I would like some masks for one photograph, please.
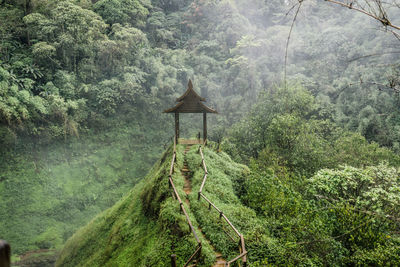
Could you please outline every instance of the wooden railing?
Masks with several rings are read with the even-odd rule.
[[[227,262],[228,267],[237,260],[242,259],[243,266],[247,267],[247,252],[245,248],[245,242],[243,236],[234,226],[222,211],[203,194],[202,191],[206,181],[208,173],[206,164],[204,158],[203,152],[201,146],[199,148],[199,152],[201,156],[202,160],[202,165],[204,172],[204,177],[198,193],[198,199],[199,201],[202,197],[209,205],[209,206],[210,211],[212,206],[219,214],[219,217],[224,219],[228,225],[229,225],[239,238],[239,255],[233,259]],[[234,240],[231,236],[230,237]]]
[[[180,210],[180,211],[184,213],[185,216],[189,226],[189,231],[191,231],[195,238],[197,243],[197,246],[194,252],[189,258],[184,265],[184,267],[188,266],[188,265],[196,256],[200,256],[201,252],[202,245],[197,235],[186,210],[180,197],[173,182],[172,175],[174,172],[174,164],[176,160],[176,138],[174,138],[173,156],[171,162],[169,174],[169,183],[173,190],[173,197],[179,202]]]

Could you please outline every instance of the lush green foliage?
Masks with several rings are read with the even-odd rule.
[[[372,265],[377,266],[396,265],[399,260],[399,254],[400,238],[397,230],[399,225],[398,195],[400,183],[398,169],[384,165],[379,165],[363,169],[346,166],[334,170],[330,169],[321,170],[313,177],[305,179],[281,168],[281,173],[276,172],[271,168],[262,169],[252,166],[250,175],[243,179],[238,185],[241,190],[241,201],[257,212],[257,217],[264,229],[246,237],[246,241],[252,250],[252,262],[262,266],[269,264],[281,266],[294,265],[336,265],[340,266],[347,265],[355,266]],[[251,226],[245,229],[255,228]]]
[[[377,143],[370,143],[361,135],[344,130],[325,118],[326,110],[308,91],[298,85],[285,88],[275,88],[263,93],[250,113],[232,128],[229,138],[222,143],[222,148],[239,160],[248,162],[251,170],[250,174],[237,181],[236,190],[244,204],[256,211],[257,217],[266,228],[264,234],[259,234],[258,239],[263,241],[252,248],[256,251],[253,261],[260,265],[349,265],[353,266],[374,265],[378,266],[395,265],[399,260],[399,236],[397,231],[399,222],[398,196],[400,183],[398,171],[399,161],[398,155],[388,149],[380,147]]]
[[[17,134],[44,135],[54,138],[62,137],[50,130],[56,128],[68,135],[75,135],[108,114],[128,112],[143,112],[142,108],[152,112],[159,111],[159,107],[167,107],[182,91],[189,78],[194,78],[196,88],[223,114],[214,130],[213,136],[246,112],[261,92],[280,82],[288,29],[291,21],[286,15],[288,3],[238,0],[220,1],[198,0],[193,1],[101,0],[93,4],[89,1],[6,0],[1,3],[0,16],[8,19],[0,29],[2,36],[1,48],[2,87],[15,88],[2,93],[0,112],[1,122]],[[307,14],[310,20],[298,19],[299,26],[292,36],[289,53],[288,78],[299,82],[314,95],[324,109],[321,115],[352,131],[357,131],[370,140],[397,149],[398,140],[398,99],[392,89],[398,85],[398,53],[391,53],[398,43],[376,31],[369,30],[364,17],[350,14],[331,6],[305,2],[300,15]],[[369,62],[383,64],[378,68]],[[373,56],[363,57],[366,52]],[[341,21],[352,21],[348,25]],[[363,27],[365,31],[354,30]]]
[[[304,1],[291,36],[287,59],[287,84],[282,82],[286,44],[291,23],[290,1],[230,0],[223,1],[205,0],[60,0],[2,0],[0,4],[0,109],[0,206],[0,237],[8,239],[16,252],[39,248],[60,247],[76,228],[113,203],[133,186],[154,161],[162,146],[173,134],[171,118],[161,114],[183,91],[190,77],[197,89],[221,114],[210,118],[210,139],[223,142],[221,147],[237,161],[249,164],[250,170],[233,162],[224,154],[207,153],[212,178],[208,186],[216,187],[218,193],[208,192],[247,236],[251,261],[266,265],[389,265],[398,259],[398,237],[391,234],[394,222],[363,213],[357,209],[399,218],[389,202],[398,183],[393,166],[399,167],[399,65],[398,40],[374,29],[376,25],[365,17],[316,1]],[[194,241],[189,238],[178,239],[167,229],[183,229],[183,221],[171,199],[165,200],[165,188],[154,187],[154,182],[144,182],[112,210],[99,217],[118,222],[114,228],[97,219],[82,232],[90,232],[92,242],[107,252],[100,256],[96,247],[87,244],[83,255],[94,265],[152,262],[161,251],[154,240],[163,240],[162,247],[176,241],[179,260],[187,256]],[[191,215],[196,223],[207,229],[205,234],[226,257],[234,255],[230,241],[218,231],[222,226],[212,226],[218,216],[206,216],[208,209],[192,199],[196,208]],[[352,176],[374,183],[374,191],[362,193],[362,201],[373,195],[379,210],[349,202],[353,195],[338,196],[329,190],[348,185]],[[136,244],[117,247],[123,240],[110,238],[120,230],[130,239],[134,222],[138,225],[137,231],[150,233]],[[194,136],[201,126],[197,116],[182,116],[182,136]],[[192,185],[199,186],[198,156],[193,150],[189,155],[195,174]],[[328,199],[316,201],[315,193],[340,201],[331,212]],[[384,180],[374,179],[372,165],[379,166]],[[120,211],[146,217],[126,221],[127,216],[115,214]],[[205,245],[204,266],[211,262],[210,247]],[[83,258],[71,258],[71,265]],[[129,199],[134,205],[120,204]],[[169,262],[165,253],[160,260]],[[244,219],[240,210],[250,215]],[[83,242],[83,236],[74,237]],[[140,252],[147,256],[139,259]]]
[[[239,160],[249,161],[251,157],[258,159],[257,165],[277,167],[283,166],[293,172],[307,175],[311,175],[319,169],[327,167],[336,167],[340,164],[346,163],[355,166],[364,166],[378,163],[385,160],[396,166],[400,163],[400,157],[388,149],[379,147],[377,143],[369,143],[363,136],[342,129],[332,122],[324,118],[325,110],[306,89],[298,86],[284,88],[272,88],[267,92],[263,92],[251,112],[232,128],[229,139],[223,146],[232,155]]]

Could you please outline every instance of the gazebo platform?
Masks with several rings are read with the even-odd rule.
[[[187,139],[179,138],[178,140],[178,144],[184,144],[189,145],[202,144],[204,143],[202,139]]]

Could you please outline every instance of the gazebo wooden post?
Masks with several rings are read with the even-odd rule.
[[[205,145],[207,138],[207,114],[205,111],[203,114],[203,142]]]
[[[0,240],[0,266],[3,267],[10,267],[11,261],[11,250],[10,246],[6,241],[2,240]]]
[[[179,112],[175,112],[175,132],[176,144],[178,144],[179,136]]]

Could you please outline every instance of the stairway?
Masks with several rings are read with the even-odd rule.
[[[227,260],[223,259],[222,254],[217,252],[216,254],[215,252],[216,257],[216,261],[213,266],[214,267],[225,267],[227,262],[225,261]]]
[[[184,151],[184,165],[182,169],[181,168],[181,172],[184,177],[184,188],[183,186],[184,191],[186,194],[186,200],[188,203],[188,199],[187,197],[191,192],[191,183],[189,179],[191,175],[188,165],[186,157],[187,152],[189,151],[192,145],[187,145]]]
[[[187,162],[186,155],[192,146],[192,144],[188,144],[185,148],[184,153],[184,162],[183,167],[181,170],[181,172],[184,178],[184,184],[183,189],[186,194],[186,200],[185,200],[189,207],[190,209],[190,202],[188,196],[192,191],[191,183],[190,181],[191,173]],[[210,244],[214,251],[216,257],[216,261],[212,267],[225,267],[227,263],[225,259],[223,259],[222,254],[218,252],[216,252],[215,248]],[[193,267],[197,266],[196,261],[193,261],[193,263],[187,267]],[[201,229],[199,229],[199,233],[205,238],[204,234],[202,233]]]

